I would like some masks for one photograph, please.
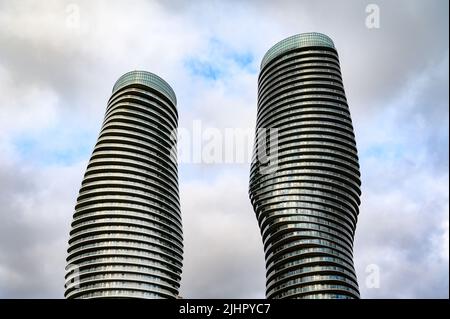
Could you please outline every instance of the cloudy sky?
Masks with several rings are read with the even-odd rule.
[[[192,129],[194,123],[223,132],[228,128],[251,129],[255,126],[257,79],[261,58],[273,44],[290,35],[313,31],[325,33],[333,39],[339,52],[344,82],[355,128],[362,169],[362,203],[355,241],[355,261],[362,298],[449,298],[449,139],[449,83],[448,2],[444,0],[428,1],[219,1],[26,1],[0,0],[0,298],[62,298],[68,233],[76,198],[85,168],[102,123],[106,102],[118,77],[129,70],[142,69],[158,74],[170,83],[177,95],[181,128]],[[185,242],[185,255],[181,294],[187,298],[263,298],[265,287],[263,248],[255,217],[247,197],[249,163],[195,164],[180,164],[180,186]],[[365,22],[369,2],[379,7],[379,28],[368,28]],[[373,276],[378,274],[379,284],[374,286]]]

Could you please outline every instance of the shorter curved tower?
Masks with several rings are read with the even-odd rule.
[[[284,39],[268,50],[262,61],[258,82],[257,132],[255,142],[254,160],[251,167],[249,194],[260,228],[264,246],[266,263],[266,298],[359,298],[359,291],[353,263],[353,241],[360,201],[360,174],[354,133],[341,76],[338,55],[333,42],[329,37],[318,33],[304,33]],[[262,159],[267,157],[269,163],[276,163],[267,171]],[[264,130],[277,130],[276,139],[266,134]],[[266,154],[261,154],[261,150],[268,150]]]
[[[107,107],[103,124],[96,144],[86,170],[76,204],[71,227],[68,251],[65,298],[125,297],[144,298],[177,298],[181,278],[183,246],[181,214],[179,201],[175,133],[177,129],[178,117],[175,94],[170,86],[164,80],[152,73],[143,71],[132,71],[121,76],[115,84]]]

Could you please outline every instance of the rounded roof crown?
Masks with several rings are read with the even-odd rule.
[[[305,47],[316,46],[320,46],[329,47],[335,49],[333,41],[327,36],[323,34],[315,32],[308,33],[303,33],[291,36],[279,42],[274,45],[267,51],[262,60],[260,68],[262,70],[264,66],[268,64],[272,60],[278,56],[288,51],[299,48]]]
[[[153,73],[146,71],[135,70],[126,73],[119,78],[114,85],[112,90],[112,94],[124,87],[131,84],[141,84],[147,86],[156,90],[164,95],[171,101],[176,105],[177,103],[176,96],[173,90],[169,84],[164,80],[160,77]]]

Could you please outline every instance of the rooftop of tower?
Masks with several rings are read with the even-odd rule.
[[[262,70],[265,65],[278,56],[288,51],[295,49],[304,47],[317,46],[329,47],[335,49],[333,41],[327,36],[323,34],[315,32],[311,32],[307,33],[303,33],[291,36],[287,38],[282,40],[274,45],[267,51],[262,60],[260,68]]]
[[[126,73],[119,78],[113,86],[112,93],[116,92],[119,89],[131,84],[141,84],[147,86],[160,92],[163,94],[176,105],[177,103],[176,96],[173,90],[169,84],[165,80],[153,73],[147,71],[135,70]]]

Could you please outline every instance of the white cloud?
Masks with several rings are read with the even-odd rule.
[[[262,243],[257,226],[256,218],[249,203],[244,173],[238,176],[222,174],[212,181],[194,181],[182,184],[181,191],[181,201],[183,216],[185,244],[185,265],[183,273],[181,294],[185,297],[198,298],[263,298],[265,289],[264,258]]]

